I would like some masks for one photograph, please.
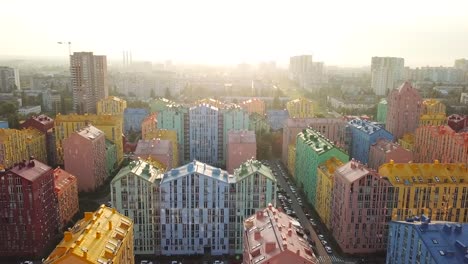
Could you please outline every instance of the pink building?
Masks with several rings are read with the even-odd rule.
[[[415,162],[422,163],[431,163],[438,159],[442,163],[461,163],[468,164],[468,132],[461,133],[457,133],[448,126],[444,125],[445,126],[423,126],[418,128],[415,133],[415,138],[413,150]]]
[[[381,138],[376,141],[370,148],[369,155],[369,167],[376,170],[384,163],[388,163],[392,160],[397,163],[407,163],[413,160],[413,153],[410,151],[404,148],[398,144],[386,139]]]
[[[255,98],[241,102],[243,103],[238,104],[249,113],[257,113],[261,115],[264,115],[265,113],[265,102],[262,100]]]
[[[387,201],[392,199],[388,192],[388,190],[391,185],[388,180],[379,176],[377,172],[364,166],[356,161],[352,160],[339,168],[335,171],[334,178],[332,209],[332,215],[331,219],[333,236],[344,253],[349,254],[364,254],[373,253],[386,250],[387,232],[386,226],[391,217],[391,210],[386,210]]]
[[[299,224],[296,220],[290,217],[281,211],[274,208],[270,204],[268,208],[258,212],[253,216],[244,221],[243,264],[250,264],[264,263],[275,264],[294,263],[309,264],[319,263],[317,259],[306,241],[296,233],[296,229]]]
[[[349,140],[349,136],[346,135],[346,131],[347,121],[343,119],[333,118],[288,118],[285,123],[283,130],[282,155],[282,159],[284,164],[288,166],[288,146],[292,144],[295,145],[296,143],[296,137],[298,133],[302,132],[302,130],[308,127],[318,131],[333,142],[337,146],[347,150],[348,149],[346,145]]]
[[[174,166],[172,158],[173,156],[172,146],[172,142],[169,140],[153,139],[148,140],[139,140],[134,153],[135,157],[138,157],[145,160],[149,158],[153,160],[157,161],[162,164],[164,164],[166,170],[170,170]]]
[[[415,131],[418,126],[421,109],[422,99],[417,89],[413,88],[409,82],[404,82],[400,87],[391,91],[387,98],[388,106],[386,124],[386,129],[394,136],[395,140],[400,139],[406,133],[411,133]]]
[[[147,137],[148,133],[153,132],[157,130],[157,113],[153,113],[149,115],[142,121],[141,126],[142,139],[147,139]]]
[[[103,132],[95,127],[90,125],[72,134],[66,139],[63,141],[64,157],[64,164],[66,170],[77,178],[79,191],[93,191],[98,187],[102,185],[107,177],[106,164],[106,158],[105,137]]]
[[[448,126],[452,128],[455,132],[458,132],[466,128],[468,128],[468,116],[464,115],[453,114],[448,117]]]
[[[228,131],[227,147],[226,152],[227,153],[226,160],[226,167],[228,172],[232,174],[236,168],[238,168],[241,164],[250,159],[256,159],[256,137],[254,131],[238,130]]]

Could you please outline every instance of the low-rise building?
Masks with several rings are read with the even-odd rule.
[[[468,127],[468,116],[465,115],[453,114],[448,117],[448,126],[458,133],[459,131],[463,130]]]
[[[369,155],[369,162],[368,167],[377,170],[383,163],[388,163],[392,160],[397,163],[407,163],[413,161],[413,155],[412,151],[410,151],[395,143],[387,139],[381,138],[376,141],[375,143],[371,145]]]
[[[256,137],[254,131],[238,130],[232,130],[228,132],[227,149],[226,168],[229,173],[233,173],[234,169],[238,168],[241,164],[250,159],[256,159]]]
[[[244,221],[244,238],[243,263],[249,264],[266,263],[272,264],[295,263],[314,264],[319,262],[306,240],[297,232],[299,223],[294,219],[285,214],[279,209],[274,208],[271,204],[265,209],[257,212],[251,217]]]
[[[65,231],[63,240],[60,242],[43,263],[47,264],[74,263],[102,263],[125,264],[135,264],[134,248],[133,223],[131,219],[118,213],[116,209],[106,207],[103,204],[96,212],[85,212],[84,218],[77,222],[69,231]]]
[[[40,105],[36,105],[38,106],[25,106],[18,109],[18,114],[26,116],[26,115],[33,114],[40,114],[42,110]]]
[[[392,221],[389,225],[389,233],[386,263],[389,264],[425,263],[440,264],[446,264],[467,263],[468,259],[466,250],[468,243],[468,224],[464,223],[437,221],[432,221],[425,216],[415,219],[411,218],[406,221]]]
[[[59,214],[61,227],[65,226],[69,223],[79,210],[78,187],[76,177],[64,170],[59,167],[53,170],[54,179],[55,191],[57,197],[58,207]]]

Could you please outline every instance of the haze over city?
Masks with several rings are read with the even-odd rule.
[[[98,54],[106,54],[110,61],[121,59],[122,50],[131,50],[135,60],[161,61],[169,59],[177,63],[220,64],[256,63],[260,61],[277,61],[278,65],[286,66],[291,55],[311,54],[319,61],[325,61],[327,65],[358,66],[370,65],[370,56],[393,56],[406,58],[405,65],[413,67],[431,65],[452,66],[455,59],[465,56],[468,45],[468,1],[458,1],[395,1],[213,1],[60,1],[56,0],[34,1],[4,1],[0,10],[0,21],[2,29],[0,56],[9,58],[29,56],[51,57],[67,59],[67,47],[57,45],[57,41],[71,41],[73,51],[91,50]]]

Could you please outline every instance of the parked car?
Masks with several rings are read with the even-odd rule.
[[[325,246],[325,249],[328,254],[331,254],[332,252],[332,251],[331,247],[327,246]]]
[[[324,246],[328,244],[326,240],[321,240],[321,242]]]
[[[321,234],[319,234],[318,237],[320,240],[324,240],[325,239],[323,235]]]

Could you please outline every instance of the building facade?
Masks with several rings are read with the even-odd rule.
[[[111,141],[107,139],[105,139],[106,157],[106,167],[107,175],[111,176],[117,168],[118,167],[117,158],[117,154],[116,145]]]
[[[351,161],[340,167],[334,172],[333,199],[331,205],[332,216],[331,217],[331,228],[333,236],[344,253],[349,254],[367,254],[371,253],[382,252],[386,250],[387,234],[387,222],[391,220],[392,209],[390,205],[394,202],[394,195],[390,190],[390,182],[386,179],[378,175],[379,174],[375,171],[354,160]]]
[[[268,123],[271,128],[271,130],[276,131],[282,129],[286,120],[288,119],[289,115],[288,111],[286,110],[267,110],[266,113]]]
[[[18,162],[13,168],[0,172],[0,202],[2,206],[0,213],[1,220],[0,229],[0,257],[28,257],[41,258],[49,246],[51,246],[59,230],[59,219],[56,199],[54,191],[54,178],[52,168],[34,159]]]
[[[317,179],[317,169],[319,165],[333,157],[334,157],[343,162],[347,162],[349,159],[348,155],[343,151],[337,147],[328,139],[320,133],[312,129],[305,129],[297,135],[296,144],[295,173],[295,177],[299,187],[303,190],[308,200],[315,209],[316,205]]]
[[[468,222],[468,170],[465,164],[457,163],[439,163],[437,160],[433,163],[396,163],[392,162],[382,165],[379,169],[379,174],[388,179],[392,186],[390,191],[394,196],[392,220],[403,221],[411,217],[425,215],[432,220],[441,221]]]
[[[465,115],[453,114],[448,117],[448,121],[447,123],[449,127],[453,130],[458,133],[460,131],[468,127],[468,116]]]
[[[28,128],[34,128],[38,130],[45,135],[46,141],[46,150],[47,164],[52,165],[50,164],[55,164],[56,149],[55,148],[55,137],[53,129],[54,127],[54,120],[46,115],[41,115],[37,116],[33,116],[29,118],[19,125],[21,129]]]
[[[106,168],[106,146],[104,133],[100,130],[93,126],[87,126],[72,134],[64,140],[63,144],[64,152],[64,164],[66,170],[77,178],[79,191],[93,191],[102,185],[107,177],[108,176]]]
[[[381,123],[385,123],[387,118],[388,103],[387,102],[386,98],[382,98],[378,104],[377,107],[377,122]]]
[[[413,151],[414,147],[414,133],[405,133],[402,138],[398,139],[398,144],[400,145],[405,149],[410,150],[408,151]]]
[[[397,139],[401,138],[406,133],[413,133],[417,128],[421,112],[422,99],[418,91],[414,88],[413,88],[409,82],[404,82],[399,88],[391,90],[387,98],[388,104],[388,108],[386,124],[386,129]]]
[[[157,121],[157,113],[153,113],[144,118],[144,119],[141,124],[141,129],[142,139],[147,139],[147,134],[154,131],[158,128]]]
[[[291,118],[310,118],[314,117],[314,103],[311,101],[307,99],[303,98],[299,98],[288,102],[286,104],[286,108],[289,114],[290,119]]]
[[[228,132],[228,136],[226,150],[227,154],[226,161],[226,169],[229,173],[233,173],[234,169],[238,168],[241,164],[250,159],[256,159],[256,149],[257,149],[255,133],[253,131],[239,130],[232,130]]]
[[[73,97],[73,108],[76,113],[81,114],[87,113],[96,114],[97,112],[97,102],[102,99],[106,98],[108,96],[107,75],[107,63],[106,56],[99,56],[95,55],[91,52],[74,52],[70,57],[70,69]]]
[[[426,99],[422,101],[422,103],[421,114],[419,122],[419,126],[430,125],[438,126],[439,125],[445,125],[447,122],[446,112],[446,108],[444,104],[438,100],[436,99]]]
[[[164,165],[164,169],[169,170],[177,166],[173,162],[173,153],[172,149],[173,143],[169,140],[165,140],[157,138],[158,139],[144,140],[139,140],[136,149],[134,153],[135,156],[142,159],[146,159],[150,158],[151,160],[155,160]]]
[[[168,140],[167,141],[171,142],[171,150],[172,156],[171,161],[172,167],[180,166],[179,165],[181,162],[181,156],[178,151],[178,143],[177,145],[178,139],[177,134],[175,130],[159,129],[155,130],[157,131],[152,132],[148,132],[146,141],[157,140],[164,141]],[[171,167],[167,167],[165,168],[170,169]],[[168,151],[170,150],[165,150]]]
[[[327,227],[329,229],[331,229],[331,223],[332,211],[331,205],[333,201],[333,196],[334,174],[337,169],[343,165],[343,162],[338,159],[332,156],[331,158],[318,166],[317,171],[317,187],[316,196],[315,209],[317,213],[320,217],[322,221]]]
[[[102,205],[96,212],[85,212],[84,218],[77,222],[69,231],[65,231],[63,239],[43,262],[45,264],[76,263],[102,263],[125,264],[135,264],[134,248],[133,223],[131,219],[120,214],[113,208],[109,208]]]
[[[20,83],[19,73],[18,69],[11,68],[9,67],[1,66],[0,69],[0,92],[3,93],[10,93],[14,91],[15,90],[21,90]]]
[[[415,139],[413,151],[415,162],[430,163],[436,160],[438,160],[443,163],[461,163],[468,164],[468,155],[467,151],[468,147],[468,132],[460,133],[456,133],[448,126],[424,126],[418,128],[415,133]]]
[[[38,130],[34,128],[28,128],[23,130],[11,129],[0,129],[0,167],[5,169],[10,167],[17,163],[27,160],[31,157],[37,157],[38,160],[45,163],[47,163],[46,136]]]
[[[240,103],[239,106],[249,113],[257,113],[261,115],[264,115],[265,113],[265,103],[263,100],[255,98],[251,99],[249,99]]]
[[[407,163],[413,161],[413,152],[404,148],[398,144],[393,142],[390,140],[383,138],[379,138],[375,143],[371,145],[369,153],[369,158],[368,167],[373,169],[377,171],[379,167],[385,163],[389,163],[392,160],[397,163]]]
[[[19,108],[17,112],[18,112],[19,116],[20,115],[26,116],[32,114],[40,114],[42,110],[41,105],[35,105],[33,106],[24,106]]]
[[[398,83],[403,80],[404,68],[404,58],[388,57],[372,57],[371,64],[371,88],[374,93],[379,96],[383,96],[387,95],[390,91],[397,87]]]
[[[124,111],[124,133],[127,134],[131,132],[131,131],[136,132],[140,132],[143,120],[149,115],[149,113],[146,109],[140,108],[126,108]]]
[[[369,154],[370,148],[377,140],[382,138],[391,141],[393,140],[393,136],[388,131],[377,125],[371,122],[364,120],[358,119],[354,119],[348,122],[350,129],[351,129],[352,141],[351,147],[349,153],[350,153],[350,157],[358,160],[365,164],[367,164],[369,160]]]
[[[408,219],[408,221],[392,221],[389,225],[389,240],[387,252],[386,264],[399,264],[414,263],[427,264],[466,263],[468,259],[466,255],[466,245],[468,245],[468,224],[462,224],[454,222],[450,222],[438,221],[434,222],[422,217],[421,221],[413,219]]]
[[[178,105],[169,105],[166,109],[159,111],[157,116],[158,120],[158,129],[174,130],[176,134],[177,149],[180,157],[178,159],[180,163],[184,163],[190,161],[190,141],[188,132],[190,123],[189,122],[189,118],[188,109],[182,106]],[[151,136],[147,137],[142,139],[151,139]],[[173,149],[175,154],[174,147]]]
[[[53,170],[54,179],[55,193],[57,197],[57,203],[59,215],[60,223],[61,227],[66,226],[79,211],[78,188],[77,181],[76,177],[62,169],[59,167]]]
[[[111,115],[122,115],[127,107],[127,102],[123,99],[113,96],[108,96],[108,97],[101,99],[97,102],[97,114],[100,115],[110,114]]]

